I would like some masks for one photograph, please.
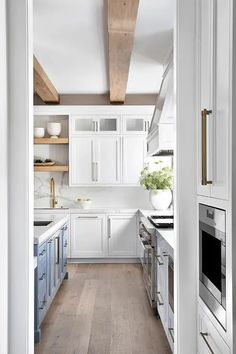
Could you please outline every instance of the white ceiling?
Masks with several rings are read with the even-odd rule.
[[[34,0],[34,53],[60,94],[102,94],[109,91],[108,70],[107,29],[106,0]],[[157,93],[160,85],[164,62],[172,45],[173,27],[173,8],[174,0],[140,0],[136,28],[134,46],[131,60],[127,92],[131,94],[142,93]]]

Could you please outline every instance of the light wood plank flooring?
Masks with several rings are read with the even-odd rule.
[[[170,354],[171,352],[160,321],[154,315],[149,304],[143,283],[141,266],[137,264],[79,264],[69,266],[69,279],[64,281],[42,325],[42,342],[35,347],[35,354]]]

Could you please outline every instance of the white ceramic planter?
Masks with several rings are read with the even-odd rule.
[[[171,190],[167,189],[165,190],[150,190],[149,195],[151,204],[155,210],[166,210],[170,206],[172,199],[172,195]]]

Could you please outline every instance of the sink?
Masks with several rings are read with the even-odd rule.
[[[51,221],[47,221],[37,220],[39,221],[34,221],[34,226],[47,226],[51,223],[53,222]]]

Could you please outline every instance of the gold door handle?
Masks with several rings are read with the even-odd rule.
[[[208,180],[207,177],[207,118],[212,112],[212,110],[203,109],[201,112],[202,124],[202,185],[205,185],[212,184],[212,181]]]

